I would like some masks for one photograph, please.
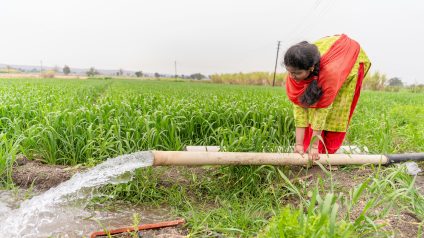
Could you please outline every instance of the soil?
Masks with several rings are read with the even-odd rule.
[[[424,176],[420,176],[420,173],[419,176],[417,176],[415,183],[415,185],[418,190],[421,194],[424,194]]]
[[[84,169],[80,167],[73,167],[58,165],[51,165],[45,164],[40,161],[36,160],[35,161],[29,160],[23,155],[18,155],[13,169],[12,178],[15,184],[16,185],[22,188],[33,188],[39,191],[43,191],[55,186],[71,178],[73,174]]]
[[[187,231],[179,227],[168,227],[166,228],[158,229],[154,229],[139,231],[136,234],[138,235],[135,237],[146,238],[179,238],[186,237],[187,235]],[[134,233],[124,233],[120,234],[116,234],[111,237],[118,238],[132,238],[134,237]]]

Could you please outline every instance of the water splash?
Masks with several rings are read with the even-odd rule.
[[[0,234],[4,237],[47,237],[66,229],[66,224],[81,220],[75,217],[75,213],[82,217],[86,215],[81,208],[73,206],[65,206],[71,202],[79,199],[90,200],[95,194],[91,193],[94,189],[106,184],[115,184],[129,181],[132,177],[126,179],[122,179],[122,175],[129,172],[131,173],[138,168],[150,166],[153,164],[153,156],[151,152],[146,151],[120,156],[106,161],[85,172],[75,174],[71,179],[58,185],[41,194],[23,202],[18,209],[7,210],[3,208],[4,213],[0,214]],[[61,226],[56,225],[60,221]]]

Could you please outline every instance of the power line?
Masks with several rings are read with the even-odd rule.
[[[295,40],[296,40],[301,36],[302,36],[305,31],[305,30],[309,29],[314,26],[315,26],[317,20],[315,18],[325,12],[326,5],[332,0],[324,1],[327,3],[323,3],[323,0],[317,0],[313,5],[306,13],[306,14],[302,16],[295,26],[287,33],[288,37],[286,37],[282,42],[282,46],[287,48],[287,44],[291,43]]]
[[[308,13],[303,17],[302,16],[302,21],[299,21],[295,28],[292,29],[288,35],[288,37],[285,37],[282,42],[281,47],[285,48],[288,47],[288,44],[296,40],[301,36],[304,36],[304,33],[311,30],[312,28],[317,26],[317,24],[321,18],[328,14],[329,10],[334,7],[334,0],[317,0],[312,8],[310,8]]]

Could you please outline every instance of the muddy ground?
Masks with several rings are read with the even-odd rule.
[[[15,184],[22,188],[32,188],[38,191],[44,191],[59,184],[60,183],[69,179],[73,174],[86,169],[81,167],[74,167],[54,165],[46,165],[39,161],[28,161],[25,157],[20,156],[14,169],[13,178]],[[418,226],[421,221],[413,214],[401,211],[402,212],[393,212],[387,216],[384,221],[378,221],[387,225],[387,228],[395,232],[395,237],[417,237]],[[331,172],[333,180],[337,186],[337,190],[346,191],[362,182],[372,174],[372,170],[366,167],[348,168],[350,169],[337,168]],[[329,177],[320,167],[315,166],[308,169],[301,167],[294,167],[292,171],[293,175],[292,182],[306,182],[307,185],[313,186],[319,178],[328,181]],[[181,227],[173,227],[144,231],[140,232],[141,237],[184,237],[188,231]],[[183,186],[191,183],[181,173],[181,168],[172,167],[162,176],[163,184],[174,182],[181,184]],[[420,192],[424,192],[424,176],[417,176],[416,185]],[[193,167],[191,168],[184,168],[192,171],[200,176],[204,176],[202,167]],[[131,237],[131,234],[121,234],[113,237]],[[361,209],[357,209],[357,214],[361,213]],[[123,228],[131,224],[122,224]]]
[[[15,184],[22,188],[26,189],[31,188],[35,189],[39,191],[43,191],[56,186],[61,183],[71,178],[74,173],[84,170],[80,167],[73,167],[57,165],[51,165],[45,164],[40,161],[32,161],[28,160],[25,156],[19,155],[17,157],[12,175],[12,178]]]
[[[57,165],[48,165],[39,160],[35,161],[28,160],[25,156],[19,155],[17,158],[14,168],[12,178],[15,184],[21,188],[26,189],[32,189],[36,194],[41,193],[71,178],[75,173],[84,171],[86,168],[79,166],[74,167]],[[188,232],[182,225],[172,227],[168,227],[160,229],[155,229],[139,231],[136,235],[139,237],[148,238],[168,238],[173,237],[177,238],[186,236]],[[114,235],[111,237],[134,237],[134,233],[123,233],[118,235]],[[117,228],[130,226],[131,224],[126,223],[120,224],[118,223],[113,226]],[[177,173],[172,173],[171,177],[182,177]],[[156,221],[148,221],[151,222],[162,222],[162,220],[158,220]],[[100,237],[108,237],[106,236],[97,236]]]

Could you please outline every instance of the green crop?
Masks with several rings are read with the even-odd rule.
[[[217,145],[228,151],[250,151],[263,152],[290,151],[294,141],[294,122],[291,104],[286,97],[282,87],[243,86],[188,82],[125,80],[118,79],[110,80],[93,79],[87,80],[29,79],[0,79],[0,186],[13,188],[12,175],[16,155],[22,154],[31,159],[38,159],[50,164],[82,165],[93,166],[111,157],[142,150],[183,150],[186,145]],[[171,206],[173,214],[187,218],[187,227],[191,236],[211,236],[250,237],[259,235],[270,236],[284,232],[289,237],[319,237],[368,236],[373,233],[383,237],[391,233],[378,222],[396,208],[412,213],[419,219],[424,219],[424,199],[414,186],[414,179],[407,175],[402,167],[375,168],[370,177],[348,191],[337,191],[337,183],[328,171],[326,175],[331,179],[312,185],[292,182],[291,178],[296,176],[289,167],[260,166],[223,166],[203,168],[200,174],[184,167],[178,169],[185,181],[183,185],[172,180],[163,182],[167,168],[150,168],[137,171],[134,180],[126,184],[106,186],[100,189],[109,196],[96,198],[93,202],[110,202],[110,197],[142,204]],[[389,153],[424,152],[424,94],[401,92],[373,92],[363,91],[344,144],[365,147],[374,154]],[[352,212],[357,206],[360,199],[368,201],[364,205],[367,209],[356,217],[352,217]]]

